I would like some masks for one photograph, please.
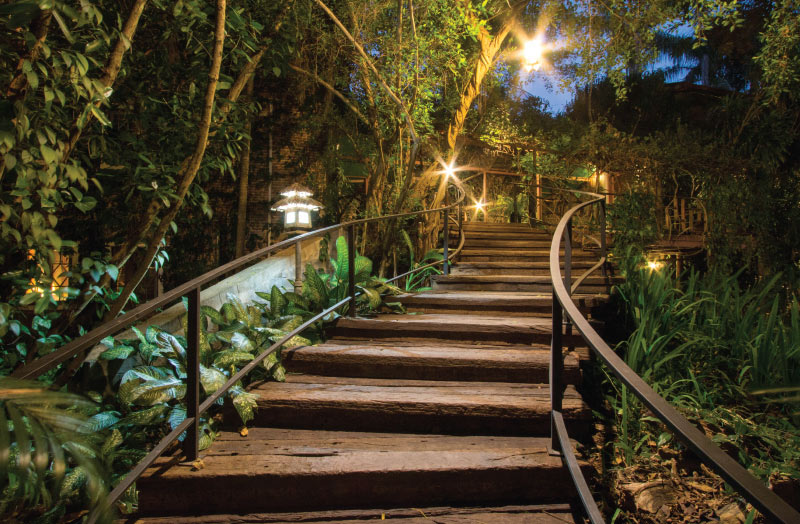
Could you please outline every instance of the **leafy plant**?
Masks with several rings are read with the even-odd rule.
[[[630,257],[625,271],[626,281],[617,287],[633,329],[629,337],[617,346],[626,363],[650,383],[657,392],[679,407],[689,418],[698,422],[715,441],[738,451],[740,461],[764,479],[777,472],[795,477],[800,470],[800,454],[780,443],[786,439],[796,441],[800,428],[796,414],[797,398],[764,396],[765,392],[791,392],[800,382],[800,310],[795,296],[783,307],[776,285],[780,275],[751,287],[741,287],[737,275],[724,275],[714,272],[701,276],[695,272],[688,273],[679,286],[671,272],[646,269],[641,258]],[[613,391],[607,398],[615,414],[620,438],[616,444],[629,464],[663,429],[658,420],[648,415],[643,407],[627,389],[612,378],[609,382]]]
[[[424,286],[431,276],[442,274],[442,271],[437,266],[432,266],[415,272],[405,278],[405,283],[404,287],[405,291],[422,291],[432,289],[428,286]],[[415,252],[413,244],[408,234],[405,230],[401,230],[401,235],[408,249],[409,259],[409,271],[416,269],[429,264],[443,259],[443,254],[433,249],[424,254],[422,258],[418,261],[415,260]]]
[[[41,383],[20,381],[5,377],[0,379],[0,514],[7,518],[26,520],[38,517],[43,522],[58,522],[70,507],[87,507],[97,514],[101,522],[110,522],[110,515],[99,507],[107,492],[107,471],[102,459],[113,445],[113,441],[99,439],[86,425],[86,414],[96,409],[94,403],[79,395],[46,390]]]
[[[348,247],[345,238],[340,236],[336,242],[336,259],[329,260],[334,271],[330,274],[319,272],[310,264],[307,265],[302,288],[302,296],[286,293],[287,298],[304,312],[320,312],[331,307],[348,297],[349,271]],[[380,307],[383,302],[383,294],[400,294],[400,289],[382,279],[372,275],[372,263],[370,259],[356,253],[354,259],[354,278],[357,295],[356,300],[356,306],[359,312],[366,313]],[[343,312],[352,306],[348,305]]]

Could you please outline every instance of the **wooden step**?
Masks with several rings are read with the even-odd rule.
[[[499,230],[519,230],[544,231],[544,230],[526,223],[503,223],[485,222],[468,221],[463,222],[463,226],[466,230],[473,231],[488,230],[492,231]]]
[[[176,457],[161,457],[137,483],[140,515],[208,515],[251,512],[312,511],[350,508],[406,507],[563,502],[574,496],[572,483],[559,458],[547,455],[547,438],[421,435],[252,428],[246,438],[235,432],[222,432],[215,443],[202,454],[203,468],[195,470],[190,464],[181,464]],[[584,472],[591,470],[584,462]]]
[[[549,249],[551,242],[546,239],[541,240],[535,239],[485,239],[483,238],[477,239],[467,235],[464,248],[470,250],[477,249],[492,249],[537,250]]]
[[[522,261],[508,260],[506,261],[489,261],[467,262],[460,261],[452,265],[450,270],[452,274],[513,275],[550,275],[550,269],[549,261],[543,260],[533,262],[529,261]],[[573,260],[571,266],[574,274],[580,274],[593,266],[597,261],[585,259],[583,260]],[[560,267],[564,267],[563,260]]]
[[[528,250],[510,249],[468,249],[464,248],[459,255],[459,261],[469,262],[488,261],[506,261],[535,262],[544,261],[549,262],[549,249],[532,249]],[[590,260],[595,262],[600,259],[598,254],[590,251],[574,250],[572,254],[573,261],[584,260]],[[564,254],[563,248],[560,252],[562,259]]]
[[[542,232],[533,230],[507,231],[475,231],[465,230],[465,234],[467,241],[487,239],[492,240],[525,240],[550,241],[552,238],[552,234],[548,232]],[[451,237],[458,234],[457,229],[450,229]]]
[[[348,341],[344,343],[334,340],[315,346],[303,346],[284,351],[283,361],[288,371],[319,375],[346,377],[387,378],[454,381],[547,383],[550,355],[550,346],[517,346],[482,344],[437,344],[406,341]],[[570,354],[565,357],[564,383],[577,384],[580,376],[577,358]]]
[[[166,517],[134,517],[121,521],[127,524],[258,524],[321,523],[352,524],[362,524],[367,520],[390,520],[403,524],[430,524],[434,523],[449,524],[485,523],[508,524],[572,524],[576,522],[574,515],[574,504],[548,504],[464,507],[444,507],[356,509],[292,512],[248,513],[200,515],[174,515]]]
[[[433,290],[492,291],[507,291],[534,292],[545,293],[552,290],[550,275],[475,275],[452,274],[431,276]],[[614,277],[590,276],[584,280],[577,290],[583,293],[608,293],[609,287],[622,281],[620,278]],[[575,275],[573,280],[577,279],[579,275]]]
[[[437,313],[501,316],[526,316],[549,317],[552,312],[552,293],[534,293],[491,291],[479,291],[433,290],[412,294],[400,295],[392,299],[404,305],[408,312]],[[584,314],[590,313],[592,308],[606,304],[609,296],[602,294],[594,295],[575,295],[574,300]]]
[[[258,396],[254,425],[263,426],[312,429],[465,435],[547,435],[550,427],[550,408],[549,387],[545,384],[531,384],[484,382],[464,382],[335,377],[312,375],[287,375],[286,383],[265,382],[250,389]],[[590,428],[591,412],[573,386],[569,384],[565,391],[563,412],[572,436],[586,434]]]
[[[419,315],[379,315],[373,318],[357,318],[341,317],[328,333],[335,338],[371,340],[388,338],[392,339],[429,340],[470,343],[549,344],[551,335],[551,321],[546,318],[498,316],[477,316],[458,314],[423,314]],[[586,345],[579,335],[573,335],[565,338],[565,344],[581,346]]]

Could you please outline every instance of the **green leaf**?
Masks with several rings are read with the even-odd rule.
[[[43,145],[39,147],[42,157],[47,164],[55,164],[58,160],[58,154],[52,149],[47,146]]]
[[[110,455],[123,441],[123,435],[118,429],[114,429],[108,437],[103,444],[101,448],[101,455],[106,456]]]
[[[95,104],[91,104],[91,109],[90,109],[92,113],[103,126],[111,126],[111,122],[101,110]]]
[[[119,345],[105,351],[101,353],[99,358],[106,360],[123,359],[128,358],[134,350],[134,348],[130,346],[124,345]]]
[[[244,391],[241,387],[235,387],[231,389],[231,395],[233,404],[243,423],[245,424],[254,418],[254,412],[257,406],[258,395]]]
[[[277,316],[281,314],[287,303],[286,297],[277,286],[273,286],[270,293],[270,309],[273,314]]]
[[[349,273],[348,245],[344,236],[339,236],[336,241],[337,265],[335,274],[337,279],[343,282],[347,281]]]
[[[200,378],[201,384],[206,394],[210,395],[217,391],[221,387],[223,386],[227,379],[226,375],[217,369],[200,365]]]
[[[215,309],[209,306],[201,306],[201,312],[209,318],[210,318],[212,322],[218,326],[226,324],[223,318],[222,314]]]
[[[146,409],[133,412],[122,419],[118,424],[119,426],[128,425],[142,426],[158,424],[162,422],[165,414],[171,407],[167,405],[157,405]]]
[[[82,427],[82,431],[88,433],[97,433],[113,426],[120,420],[118,411],[106,411],[105,412],[101,412],[94,415],[87,420]]]
[[[252,352],[254,348],[254,344],[248,337],[241,333],[238,332],[233,334],[231,338],[231,344],[236,351],[241,352]]]
[[[222,351],[216,354],[214,358],[214,367],[227,368],[232,365],[243,362],[249,362],[255,357],[250,353],[232,350]]]
[[[355,257],[354,266],[355,264],[355,282],[358,283],[362,282],[370,276],[372,272],[372,262],[369,258],[359,255]]]

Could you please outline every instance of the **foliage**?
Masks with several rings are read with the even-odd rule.
[[[110,522],[110,516],[101,506],[107,491],[107,475],[104,461],[116,445],[116,435],[104,440],[86,426],[87,415],[97,409],[94,403],[78,395],[47,390],[39,383],[0,378],[0,514],[4,519],[20,519],[25,521],[40,516],[39,522],[59,522],[68,510],[87,507],[103,522]]]
[[[650,383],[657,392],[679,407],[691,419],[698,422],[712,439],[724,447],[737,451],[739,461],[764,480],[777,473],[796,477],[800,472],[800,455],[796,444],[800,441],[800,420],[789,414],[797,408],[785,399],[763,396],[763,389],[789,390],[800,383],[800,310],[796,296],[786,303],[776,291],[777,277],[748,288],[740,286],[737,275],[690,273],[679,286],[669,272],[643,268],[640,260],[629,263],[625,270],[626,280],[618,289],[633,330],[630,337],[616,347],[628,365]],[[629,465],[636,453],[647,453],[646,442],[656,439],[663,430],[657,420],[646,415],[645,409],[626,388],[611,380],[615,392],[609,398],[615,413],[621,440],[616,444]]]
[[[405,230],[401,230],[401,234],[408,250],[409,262],[409,271],[418,270],[406,277],[404,283],[404,290],[417,292],[432,289],[423,285],[428,281],[432,275],[442,274],[442,271],[435,266],[430,267],[420,270],[419,268],[437,261],[443,260],[443,254],[434,249],[427,252],[423,256],[419,261],[415,260],[415,252],[413,244],[409,235]]]
[[[314,315],[310,312],[321,312],[344,300],[348,296],[349,282],[349,265],[347,241],[344,236],[339,236],[336,241],[336,259],[329,260],[334,270],[330,274],[318,272],[311,264],[307,265],[302,288],[302,296],[291,294],[289,300],[302,309],[309,317]],[[356,253],[354,257],[354,279],[357,296],[355,305],[359,312],[365,313],[378,309],[383,302],[382,296],[387,293],[396,295],[400,292],[398,288],[382,279],[372,275],[372,263],[370,259]],[[344,311],[354,306],[348,304]]]
[[[627,193],[616,197],[613,204],[607,206],[607,216],[609,227],[614,239],[613,251],[616,258],[635,256],[640,256],[646,252],[647,247],[658,238],[658,232],[656,224],[656,218],[653,212],[655,208],[655,196],[650,192],[641,188],[631,188]]]

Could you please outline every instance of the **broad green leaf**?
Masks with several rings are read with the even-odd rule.
[[[234,349],[239,352],[252,352],[254,348],[253,342],[246,336],[243,334],[238,332],[233,334],[231,338],[231,344]]]
[[[218,326],[222,325],[226,323],[223,318],[222,314],[215,309],[209,306],[201,306],[201,312],[211,319],[212,322]]]
[[[227,368],[232,365],[244,362],[249,362],[254,358],[252,354],[245,352],[231,350],[226,351],[222,351],[216,354],[214,358],[214,367]]]
[[[130,346],[124,345],[119,345],[114,347],[107,350],[100,354],[100,358],[105,360],[124,359],[129,357],[134,350],[134,348]]]
[[[162,422],[165,415],[170,408],[168,405],[162,405],[164,404],[133,412],[122,419],[118,424],[119,426],[128,425],[133,425],[138,426],[158,424]]]
[[[205,393],[209,395],[215,392],[221,387],[222,387],[227,380],[226,375],[217,369],[200,365],[200,381]]]

